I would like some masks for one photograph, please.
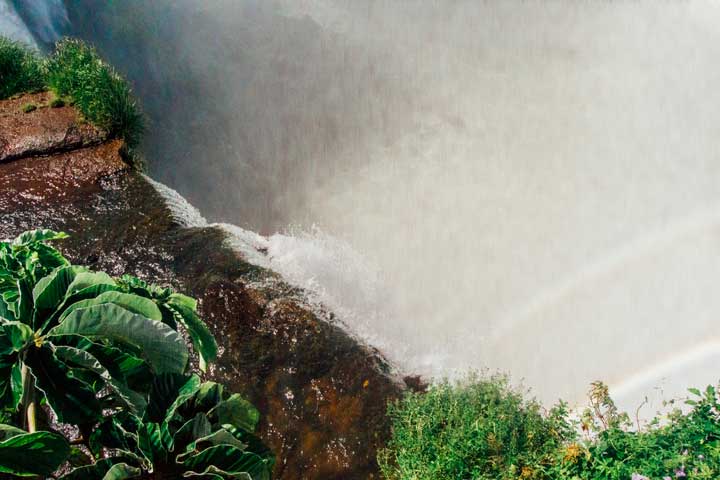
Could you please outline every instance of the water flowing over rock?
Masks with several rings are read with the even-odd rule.
[[[45,103],[46,93],[0,103],[0,238],[10,238],[29,228],[50,228],[67,232],[72,236],[58,247],[74,262],[118,275],[129,272],[152,282],[168,284],[198,298],[202,313],[221,344],[222,355],[208,376],[227,384],[230,390],[245,394],[262,412],[261,437],[270,444],[277,456],[276,478],[286,479],[333,479],[378,478],[375,453],[389,432],[385,411],[387,401],[398,396],[405,386],[390,373],[390,367],[378,352],[357,342],[332,321],[331,313],[325,319],[307,306],[302,290],[287,285],[277,274],[247,262],[241,251],[231,248],[227,232],[218,227],[205,226],[201,216],[176,199],[168,201],[168,192],[123,163],[121,141],[105,140],[102,133],[79,121],[73,108],[41,108],[31,113],[22,113],[21,106],[28,102]]]

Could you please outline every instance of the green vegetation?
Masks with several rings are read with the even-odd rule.
[[[253,433],[260,415],[253,406],[237,394],[227,395],[219,384],[201,381],[191,370],[189,352],[182,334],[186,333],[203,369],[218,355],[215,340],[197,313],[196,300],[126,275],[118,279],[71,264],[46,242],[64,239],[66,235],[43,229],[23,234],[12,242],[0,242],[0,405],[3,414],[0,429],[0,472],[18,476],[52,475],[62,469],[64,479],[178,478],[191,475],[211,479],[269,479],[274,459]]]
[[[527,475],[528,468],[549,463],[571,429],[566,419],[567,411],[562,404],[545,416],[538,402],[524,400],[521,394],[509,388],[507,378],[496,376],[489,378],[472,377],[467,383],[454,385],[445,383],[434,386],[426,393],[409,393],[399,402],[390,406],[389,414],[393,422],[393,436],[386,450],[381,452],[379,460],[383,472],[388,479],[440,480],[445,479],[512,479]]]
[[[54,98],[50,101],[49,106],[52,108],[60,108],[65,106],[65,102],[63,99],[59,98]]]
[[[94,48],[79,40],[73,39],[64,39],[56,44],[55,52],[46,59],[40,58],[37,53],[21,44],[11,41],[4,37],[0,37],[0,99],[4,99],[20,93],[50,89],[58,98],[53,106],[60,106],[61,98],[67,98],[71,100],[87,121],[108,132],[110,136],[123,139],[131,150],[139,145],[144,129],[144,119],[127,83],[112,67],[102,60]]]
[[[5,37],[0,36],[0,99],[8,98],[19,93],[40,91],[45,88],[45,82],[44,65],[38,54],[34,51],[17,42],[12,41]]]
[[[101,59],[95,49],[77,39],[64,39],[57,43],[55,53],[47,60],[47,83],[50,89],[59,96],[73,98],[76,106],[88,121],[107,131],[112,135],[124,139],[131,149],[139,144],[144,128],[143,118],[132,95],[129,85],[115,70]]]
[[[656,418],[643,428],[633,428],[627,414],[619,412],[602,383],[594,383],[590,392],[590,406],[579,419],[571,415],[563,402],[546,413],[534,400],[525,400],[520,392],[510,388],[505,377],[473,378],[456,384],[443,383],[432,387],[425,393],[410,393],[389,408],[393,429],[392,439],[378,457],[383,474],[389,480],[503,480],[516,479],[541,480],[707,480],[720,478],[720,397],[712,386],[702,392],[692,389],[693,400],[689,400],[687,414],[675,408],[668,416]]]
[[[38,108],[37,107],[35,104],[31,103],[27,103],[23,105],[22,110],[25,113],[29,113],[34,111]]]

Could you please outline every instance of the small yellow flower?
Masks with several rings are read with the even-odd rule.
[[[572,463],[576,463],[583,454],[583,449],[579,444],[573,443],[567,447],[564,456],[563,461]]]

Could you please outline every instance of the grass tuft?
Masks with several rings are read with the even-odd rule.
[[[5,37],[0,36],[0,99],[5,99],[20,93],[39,91],[45,89],[45,78],[44,63],[37,52],[21,43],[13,41]]]
[[[70,97],[75,101],[75,105],[89,122],[107,131],[112,136],[124,139],[130,148],[136,147],[140,142],[144,129],[144,119],[134,98],[128,84],[112,67],[102,60],[94,48],[79,40],[73,39],[64,39],[57,43],[55,52],[47,61],[47,84],[60,97]]]
[[[38,108],[37,107],[35,104],[31,103],[27,103],[22,106],[22,111],[25,113],[29,113],[34,111]]]
[[[50,101],[49,106],[52,108],[60,108],[65,106],[65,102],[63,99],[59,98],[54,98]]]

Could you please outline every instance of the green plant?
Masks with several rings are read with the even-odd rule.
[[[392,480],[459,479],[614,480],[717,480],[720,476],[720,396],[713,386],[704,390],[690,389],[693,398],[687,401],[690,410],[685,413],[676,408],[666,416],[653,418],[646,426],[632,425],[627,414],[619,410],[610,396],[608,387],[600,382],[593,382],[589,394],[589,406],[576,421],[571,420],[564,403],[544,414],[534,401],[523,400],[519,393],[509,389],[505,377],[473,378],[462,384],[452,385],[445,383],[433,387],[425,394],[412,393],[389,407],[393,431],[386,449],[380,452],[378,460],[385,477]]]
[[[510,388],[506,377],[496,376],[485,378],[473,376],[461,383],[451,384],[446,382],[433,386],[425,393],[409,393],[402,399],[390,405],[389,413],[392,423],[393,435],[386,449],[380,452],[379,463],[385,478],[396,480],[429,480],[538,478],[537,468],[552,461],[556,451],[571,430],[565,405],[561,404],[554,408],[549,415],[544,415],[541,406],[533,400],[524,400],[521,393]]]
[[[140,143],[145,128],[143,116],[127,81],[102,59],[94,48],[78,39],[63,39],[57,43],[54,53],[48,59],[41,59],[36,52],[21,44],[0,35],[0,100],[20,93],[40,91],[49,88],[57,97],[48,104],[54,108],[63,106],[66,99],[77,108],[87,121],[104,130],[112,137],[123,139],[128,147],[127,157],[135,168],[142,168],[142,161],[134,150]],[[22,110],[27,113],[35,109],[26,104]]]
[[[65,106],[65,101],[61,98],[56,98],[58,97],[54,98],[50,101],[49,106],[52,108],[60,108]]]
[[[80,468],[61,478],[65,480],[104,479],[111,468],[120,468],[138,477],[152,471],[158,478],[178,478],[189,475],[220,479],[242,479],[269,480],[274,459],[265,446],[252,434],[260,417],[256,409],[239,395],[225,395],[222,385],[212,382],[201,383],[197,376],[166,375],[156,378],[145,415],[141,418],[124,412],[107,418],[91,436],[89,446],[102,461],[90,466]]]
[[[57,43],[55,52],[47,61],[47,85],[60,97],[71,97],[85,118],[95,125],[108,131],[110,135],[123,138],[131,149],[139,144],[144,128],[144,121],[127,82],[109,65],[102,60],[94,48],[77,39],[64,39]]]
[[[92,434],[99,427],[122,419],[126,434],[137,439],[136,457],[112,466],[114,476],[104,478],[134,478],[141,473],[146,478],[160,478],[169,467],[148,454],[142,439],[146,428],[158,419],[156,414],[178,397],[176,409],[209,388],[217,392],[215,408],[205,411],[205,417],[216,420],[212,432],[227,431],[239,438],[222,450],[255,460],[244,464],[248,472],[221,470],[205,478],[244,478],[261,479],[272,468],[272,458],[266,450],[238,449],[243,438],[251,438],[252,428],[245,420],[258,412],[238,396],[223,398],[221,386],[198,385],[197,377],[186,377],[189,369],[189,352],[176,326],[185,328],[204,368],[218,354],[215,340],[197,314],[195,300],[128,276],[118,279],[71,264],[46,242],[63,239],[67,236],[46,229],[23,233],[12,242],[0,242],[0,404],[5,422],[14,423],[27,431],[0,425],[0,432],[8,432],[7,442],[0,442],[0,471],[17,475],[47,475],[71,457],[68,440],[54,432],[37,432],[40,422],[51,428],[41,406],[49,406],[58,423],[74,425],[79,435],[74,441],[90,449],[95,456],[83,460],[95,466],[109,464],[103,440],[113,439]],[[192,463],[193,453],[202,443],[182,444],[186,457],[172,471],[188,472],[200,465],[212,472],[218,464],[228,467],[221,459],[213,457]],[[196,440],[205,430],[200,429],[182,439]],[[45,462],[36,462],[34,454],[47,451]],[[165,421],[163,435],[173,434],[170,424]],[[19,443],[29,454],[17,453]],[[74,449],[73,455],[85,457],[81,450]],[[233,414],[218,417],[220,411]]]
[[[22,110],[25,113],[29,113],[36,110],[37,108],[37,106],[35,104],[31,103],[27,103],[23,105]]]
[[[4,99],[23,92],[30,92],[42,90],[45,86],[45,76],[44,65],[37,52],[18,42],[13,41],[5,37],[0,36],[0,99]]]

